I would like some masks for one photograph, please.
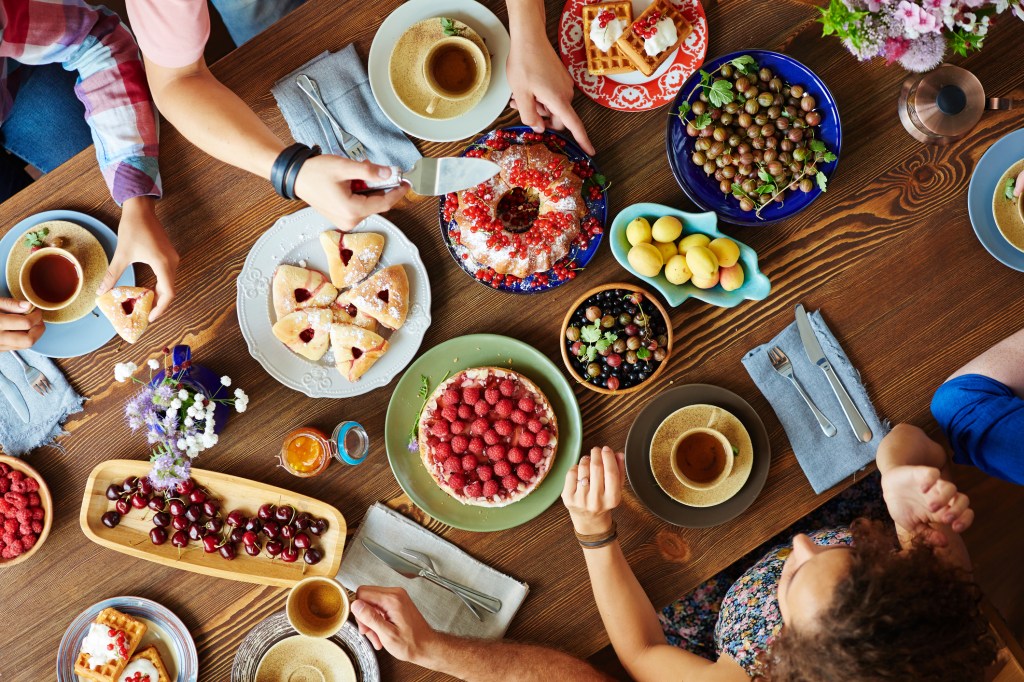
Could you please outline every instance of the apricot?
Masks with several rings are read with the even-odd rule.
[[[720,282],[724,291],[733,291],[738,289],[743,285],[745,277],[742,267],[739,263],[732,264],[732,266],[721,268],[720,273]]]
[[[712,277],[707,278],[699,277],[695,275],[691,278],[691,283],[698,288],[703,289],[711,289],[719,283],[719,271],[716,270]]]
[[[654,240],[662,242],[673,242],[680,237],[683,227],[679,219],[672,216],[664,216],[655,221],[652,227],[652,235]]]
[[[661,270],[663,263],[662,255],[658,248],[648,243],[640,243],[632,247],[627,255],[627,260],[637,273],[642,276],[651,277],[657,276]]]
[[[717,238],[708,244],[708,248],[714,253],[717,258],[720,267],[726,268],[735,265],[739,259],[740,251],[738,245],[730,239],[726,238]]]
[[[626,237],[631,246],[634,246],[641,243],[649,243],[652,239],[652,234],[651,227],[646,218],[638,217],[633,220],[627,225],[626,232]]]
[[[701,246],[694,246],[686,251],[685,258],[688,266],[695,278],[708,279],[716,275],[718,268],[718,262],[716,256],[707,247]]]
[[[674,256],[678,255],[675,243],[673,242],[664,242],[656,241],[652,243],[661,253],[663,262],[666,263]]]
[[[685,257],[680,254],[675,254],[668,259],[665,264],[665,275],[670,283],[678,285],[683,284],[691,279],[692,273],[687,265]]]
[[[679,243],[679,253],[684,255],[691,248],[696,246],[705,247],[710,243],[710,238],[706,235],[699,233],[695,233],[684,237]]]

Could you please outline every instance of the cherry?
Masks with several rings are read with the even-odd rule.
[[[271,540],[266,543],[266,551],[269,556],[274,557],[280,554],[283,550],[283,544],[280,542],[275,540]]]
[[[293,517],[294,511],[292,507],[288,505],[282,505],[275,510],[274,515],[275,519],[283,523],[289,523]]]
[[[290,539],[294,536],[296,532],[293,526],[285,525],[280,530],[280,534],[282,538],[286,539]]]
[[[253,518],[248,520],[244,525],[245,530],[254,532],[255,533],[259,533],[262,528],[262,525],[258,519]]]
[[[155,527],[150,530],[149,536],[153,545],[162,545],[167,541],[168,537],[166,530],[161,527]]]
[[[311,547],[311,542],[310,538],[307,534],[303,532],[298,532],[295,536],[293,541],[295,546],[300,549],[307,549]]]
[[[236,556],[236,550],[234,546],[235,545],[227,544],[220,547],[219,552],[222,557],[227,560],[233,560]]]
[[[201,518],[202,514],[202,509],[200,505],[196,504],[191,504],[193,505],[189,505],[185,512],[185,516],[190,520],[188,521],[196,522]]]
[[[189,501],[195,504],[201,504],[206,501],[207,497],[206,493],[200,490],[193,490],[188,496]]]
[[[250,556],[256,557],[260,554],[261,550],[258,540],[255,544],[248,544],[244,545],[244,549],[246,553]]]
[[[186,509],[186,505],[180,500],[176,499],[172,499],[168,505],[168,509],[172,516],[180,516],[184,515]]]
[[[179,494],[183,495],[187,495],[194,489],[195,485],[193,479],[189,479],[179,482],[176,486],[176,490]]]
[[[131,476],[126,478],[123,482],[122,489],[125,492],[133,492],[136,488],[138,484],[139,480],[137,477]]]
[[[148,499],[140,493],[136,493],[131,496],[130,500],[131,506],[137,509],[142,509],[146,507],[148,503]]]
[[[311,521],[311,516],[307,512],[303,512],[298,514],[293,524],[297,530],[305,530],[309,528]]]
[[[219,505],[216,501],[206,500],[202,505],[203,512],[206,516],[213,517],[217,515],[219,511]]]
[[[150,499],[147,505],[149,509],[150,509],[156,512],[160,512],[164,510],[165,504],[164,500],[156,497]]]
[[[322,518],[315,518],[312,523],[309,530],[315,535],[319,536],[326,532],[329,526],[327,520]]]
[[[152,494],[154,490],[153,485],[148,478],[144,478],[139,480],[138,486],[139,490],[142,494],[147,496]]]
[[[171,518],[170,514],[162,511],[154,514],[152,521],[155,526],[163,528],[169,526],[171,522]]]
[[[263,524],[263,532],[268,538],[273,539],[279,536],[280,530],[280,526],[276,522],[272,521],[268,521]]]
[[[236,509],[230,512],[227,517],[226,521],[229,526],[235,527],[244,525],[246,518],[241,511]]]
[[[115,501],[115,508],[119,514],[123,515],[128,513],[131,509],[131,505],[127,499],[122,498]]]
[[[179,530],[173,534],[171,538],[171,543],[174,547],[181,548],[187,547],[189,541],[187,537],[183,531]]]
[[[202,539],[203,546],[205,553],[212,553],[218,550],[218,546],[217,537],[212,535],[208,535]]]
[[[121,519],[121,514],[114,511],[108,511],[102,515],[101,520],[104,525],[109,528],[115,528],[119,523]]]
[[[231,532],[229,536],[229,540],[234,543],[240,542],[246,531],[240,527],[235,527]]]
[[[189,524],[188,519],[183,516],[173,516],[171,520],[171,527],[176,530],[184,530]]]
[[[244,533],[242,539],[243,544],[248,545],[252,545],[258,542],[258,536],[255,532],[250,530]]]
[[[298,551],[293,547],[289,547],[284,549],[281,553],[281,558],[283,562],[290,563],[294,563],[298,558]]]
[[[187,528],[187,533],[190,540],[196,541],[202,539],[204,535],[203,531],[200,525],[196,523],[191,523]]]
[[[114,501],[120,498],[121,494],[121,487],[114,484],[110,484],[107,488],[105,493],[108,500]]]
[[[207,530],[213,533],[218,533],[222,530],[224,523],[220,518],[211,518],[206,522],[205,527]]]
[[[304,551],[303,558],[306,564],[313,565],[319,563],[322,559],[322,553],[318,550],[314,548],[310,548]]]
[[[274,505],[268,503],[264,503],[259,509],[257,513],[258,518],[262,521],[266,521],[272,519],[274,516],[275,509],[276,509]],[[116,499],[115,497],[110,499]]]

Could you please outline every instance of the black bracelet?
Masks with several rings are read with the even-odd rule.
[[[300,151],[292,161],[285,173],[283,190],[285,196],[289,199],[297,199],[294,189],[300,169],[308,159],[320,154],[320,150],[319,146],[315,146],[310,149]]]
[[[284,179],[287,171],[293,160],[298,153],[303,150],[308,150],[307,146],[300,143],[294,143],[283,150],[278,156],[272,166],[270,177],[270,181],[275,191],[284,198],[289,198],[284,192]]]

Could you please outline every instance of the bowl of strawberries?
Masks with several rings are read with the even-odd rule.
[[[0,569],[10,567],[27,560],[38,551],[48,536],[52,521],[52,499],[49,489],[37,471],[20,459],[0,455]]]

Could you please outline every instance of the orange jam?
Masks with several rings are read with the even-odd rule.
[[[317,429],[306,427],[294,430],[287,436],[283,444],[280,457],[283,465],[289,472],[301,477],[307,477],[317,475],[325,469],[330,459],[326,435]]]

